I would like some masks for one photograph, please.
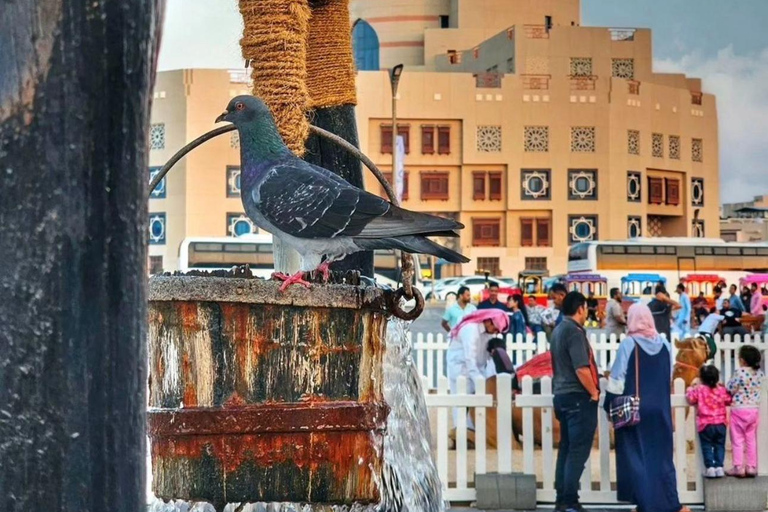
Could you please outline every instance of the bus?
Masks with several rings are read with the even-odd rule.
[[[571,247],[569,254],[568,273],[598,273],[608,278],[608,286],[621,288],[622,277],[632,273],[657,274],[666,278],[670,291],[689,274],[709,274],[721,276],[728,284],[738,284],[740,279],[752,273],[768,273],[768,243],[732,243],[717,239],[685,238],[636,238],[624,241],[599,241],[579,243]]]
[[[271,234],[251,234],[235,237],[188,237],[182,242],[180,250],[179,267],[180,272],[188,272],[192,270],[228,270],[235,266],[248,264],[255,276],[268,279],[274,271],[273,243]],[[399,252],[394,250],[376,250],[374,254],[374,272],[378,282],[389,285],[399,282],[401,262]],[[421,268],[419,258],[414,258],[416,282],[417,287],[421,286]]]

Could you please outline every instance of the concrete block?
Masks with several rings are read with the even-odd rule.
[[[534,475],[524,475],[519,473],[507,474],[490,473],[488,474],[475,476],[476,497],[476,509],[481,510],[513,510],[517,511],[536,510],[536,481]]]
[[[477,509],[482,510],[497,510],[500,506],[499,493],[498,474],[493,473],[487,474],[475,474],[476,504]]]
[[[768,477],[759,477],[754,479],[742,479],[730,478],[705,480],[704,487],[704,496],[706,512],[762,512],[768,509]]]

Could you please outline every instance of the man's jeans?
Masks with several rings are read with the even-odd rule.
[[[554,409],[556,417],[560,423],[560,439],[555,478],[556,500],[557,504],[571,507],[579,503],[579,482],[591,451],[598,420],[598,403],[593,401],[586,393],[575,393],[554,396]]]

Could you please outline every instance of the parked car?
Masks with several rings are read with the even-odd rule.
[[[458,289],[465,285],[470,291],[474,300],[478,300],[482,292],[486,287],[486,283],[494,283],[502,287],[508,287],[508,284],[495,278],[488,278],[488,280],[483,276],[470,276],[457,279],[442,287],[435,289],[435,294],[438,300],[445,300],[450,296],[456,296]]]
[[[454,277],[449,278],[444,278],[436,280],[434,286],[435,296],[438,297],[439,295],[439,291],[459,280],[461,278]],[[425,299],[432,299],[432,285],[426,287]]]

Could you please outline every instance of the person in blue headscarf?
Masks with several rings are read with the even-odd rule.
[[[689,510],[681,506],[677,490],[676,473],[673,460],[673,430],[671,412],[671,379],[674,367],[674,359],[670,342],[659,335],[656,329],[653,316],[648,306],[637,302],[628,311],[627,322],[628,332],[620,346],[610,374],[604,406],[609,411],[612,400],[618,396],[640,396],[640,421],[637,425],[625,427],[615,431],[615,436],[618,500],[637,504],[637,512],[679,512]]]

